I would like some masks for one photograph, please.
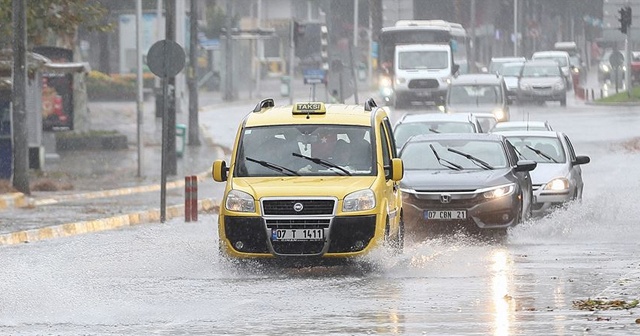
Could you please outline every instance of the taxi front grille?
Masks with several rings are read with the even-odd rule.
[[[268,199],[262,201],[263,214],[266,216],[298,216],[321,215],[333,215],[336,201],[332,199]]]

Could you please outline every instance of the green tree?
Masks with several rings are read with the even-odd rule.
[[[30,47],[42,45],[54,45],[70,49],[74,49],[78,26],[82,25],[90,30],[109,31],[114,27],[105,20],[107,10],[100,2],[93,0],[29,0],[27,4],[27,42]],[[0,49],[9,48],[12,42],[12,24],[1,24],[0,29]],[[0,22],[12,23],[12,1],[23,1],[21,0],[0,0]]]

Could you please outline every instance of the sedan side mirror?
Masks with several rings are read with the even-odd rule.
[[[586,164],[590,162],[590,157],[588,156],[577,156],[575,162],[574,160],[573,164],[578,165]]]
[[[519,160],[516,165],[515,170],[515,171],[519,172],[530,171],[534,170],[537,166],[537,162],[536,162],[532,160]]]

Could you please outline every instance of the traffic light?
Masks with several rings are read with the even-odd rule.
[[[619,9],[620,16],[619,20],[620,24],[620,30],[623,34],[627,34],[628,33],[628,29],[632,22],[632,10],[630,6],[626,6]]]
[[[322,64],[321,68],[325,70],[329,70],[328,55],[328,30],[326,25],[323,25],[320,27],[321,31],[321,56]]]
[[[294,21],[293,33],[294,43],[297,44],[304,37],[306,30],[306,26],[296,21]]]

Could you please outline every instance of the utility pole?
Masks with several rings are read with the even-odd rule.
[[[233,87],[233,52],[232,29],[233,4],[233,0],[227,0],[226,5],[225,40],[225,90],[223,98],[226,101],[231,101],[235,100],[235,97]]]
[[[166,171],[168,175],[177,175],[176,135],[176,81],[175,76],[176,75],[168,77],[168,97],[166,100],[168,106],[166,115],[167,121],[164,125],[167,125],[166,153],[167,153]],[[165,30],[166,40],[175,41],[176,37],[175,28],[175,24],[176,0],[165,0]]]
[[[513,15],[514,27],[514,56],[518,57],[519,53],[518,46],[519,41],[518,36],[518,0],[514,0],[514,11]]]
[[[476,33],[476,0],[471,0],[470,17],[470,51],[467,59],[469,71],[472,73],[476,71],[476,47],[475,43]]]
[[[143,169],[143,152],[142,148],[143,144],[142,137],[143,109],[143,88],[142,67],[143,61],[141,45],[142,35],[142,30],[141,26],[142,18],[142,0],[136,0],[136,84],[137,88],[136,93],[137,121],[137,157],[138,161],[137,170],[137,177],[141,177]]]
[[[12,0],[13,42],[13,70],[12,93],[12,113],[13,157],[13,185],[19,192],[30,195],[27,131],[26,122],[26,83],[27,75],[26,52],[26,43],[27,39],[26,28],[26,5],[27,0]]]
[[[190,0],[190,26],[189,61],[189,68],[187,74],[189,97],[188,144],[191,146],[200,146],[199,131],[198,105],[197,68],[197,43],[198,19],[197,15],[198,11],[197,0]]]

